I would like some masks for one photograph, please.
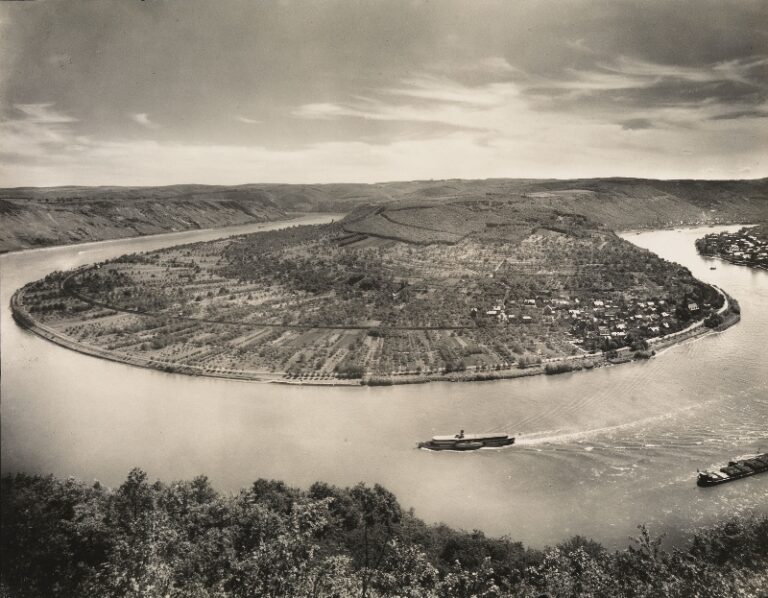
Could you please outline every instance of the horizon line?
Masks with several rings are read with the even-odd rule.
[[[0,186],[1,190],[81,188],[117,188],[130,189],[153,188],[165,188],[186,186],[205,187],[239,187],[264,186],[321,186],[344,185],[367,185],[371,186],[408,183],[418,183],[460,181],[503,181],[560,182],[598,180],[605,181],[610,180],[674,182],[678,181],[717,182],[756,182],[768,179],[768,175],[749,178],[661,178],[626,176],[621,175],[567,178],[549,177],[536,178],[526,177],[502,177],[468,178],[455,177],[447,178],[412,179],[399,179],[370,182],[318,182],[300,183],[278,182],[220,183],[199,183],[195,182],[171,183],[152,185],[131,185],[117,184],[113,185],[95,184],[74,184],[52,185],[20,185],[9,187]]]

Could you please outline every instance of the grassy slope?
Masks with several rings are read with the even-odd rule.
[[[694,223],[764,221],[768,215],[768,179],[745,181],[664,181],[616,178],[561,181],[515,179],[421,181],[363,184],[298,185],[260,184],[233,186],[179,185],[164,187],[72,187],[0,189],[0,251],[113,238],[277,219],[285,216],[285,211],[350,211],[360,206],[396,202],[399,206],[437,204],[469,199],[518,198],[520,202],[585,215],[611,228],[660,227]]]

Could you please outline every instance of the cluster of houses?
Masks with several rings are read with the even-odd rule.
[[[526,324],[533,323],[534,319],[531,315],[525,314],[519,314],[512,313],[515,302],[510,300],[509,302],[500,303],[485,311],[485,317],[490,318],[496,318],[503,322],[512,322],[519,321]],[[476,320],[480,314],[479,308],[471,308],[470,315]],[[528,299],[523,302],[526,305],[531,305],[536,306],[536,299]],[[505,306],[508,303],[509,307]]]
[[[617,347],[627,345],[630,338],[637,339],[658,337],[678,331],[683,327],[679,319],[678,306],[663,299],[641,300],[617,300],[609,298],[586,298],[556,299],[539,297],[526,299],[519,302],[506,301],[484,311],[472,307],[471,316],[475,319],[495,319],[504,323],[520,322],[526,324],[541,323],[545,325],[559,323],[568,329],[573,343],[589,350],[604,348],[609,340]],[[712,307],[688,300],[683,305],[692,319],[701,319]]]
[[[715,255],[732,262],[757,267],[768,268],[768,240],[759,238],[745,229],[733,233],[709,234],[696,242],[699,252],[706,255]]]
[[[608,300],[594,299],[582,307],[568,309],[570,321],[570,332],[574,338],[574,344],[585,345],[591,349],[601,348],[608,341],[613,341],[616,346],[623,346],[630,334],[635,338],[652,338],[672,333],[680,328],[675,306],[670,306],[665,299],[636,301],[619,303]],[[686,306],[689,313],[695,317],[702,310],[697,303],[691,301]]]

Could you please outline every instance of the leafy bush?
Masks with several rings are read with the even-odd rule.
[[[347,361],[343,361],[334,368],[334,370],[340,378],[347,379],[355,379],[362,378],[365,372],[364,367],[359,364]]]
[[[574,364],[565,362],[561,362],[557,363],[550,363],[545,366],[545,372],[547,375],[551,375],[570,372],[580,368]]]

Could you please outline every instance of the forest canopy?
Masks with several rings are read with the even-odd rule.
[[[627,549],[611,552],[593,540],[578,536],[543,550],[533,550],[507,537],[491,538],[479,531],[465,532],[442,525],[429,525],[401,506],[395,496],[380,485],[342,488],[319,482],[304,491],[279,481],[261,479],[233,495],[217,492],[206,477],[168,483],[150,480],[145,472],[135,468],[118,488],[110,489],[97,482],[89,485],[77,480],[21,474],[2,477],[2,528],[0,596],[34,598],[90,596],[111,597],[350,597],[557,597],[758,596],[768,585],[768,516],[744,516],[721,522],[699,533],[683,548],[668,550],[644,525]]]

